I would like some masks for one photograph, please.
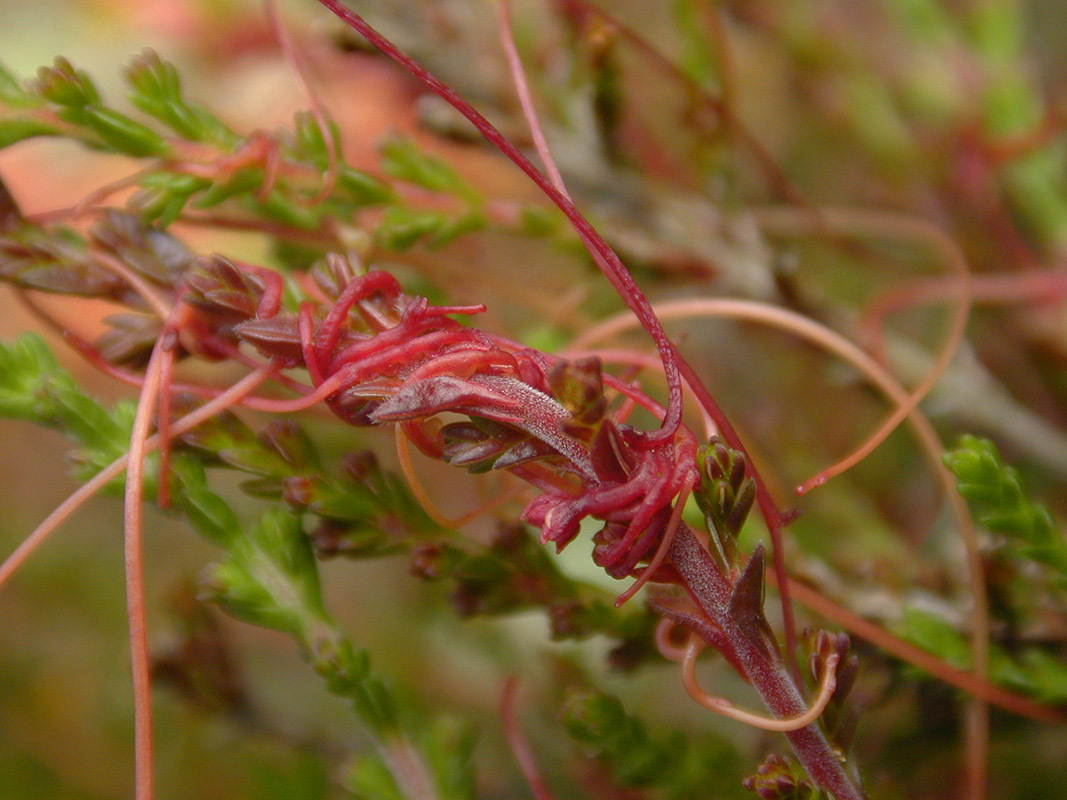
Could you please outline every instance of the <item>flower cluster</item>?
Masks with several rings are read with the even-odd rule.
[[[195,325],[209,349],[244,341],[288,367],[303,367],[334,413],[352,425],[396,423],[425,454],[476,472],[505,469],[542,491],[523,511],[522,518],[542,529],[542,540],[562,548],[574,539],[588,516],[603,521],[593,559],[615,577],[628,576],[660,546],[672,523],[672,503],[695,483],[695,439],[683,427],[667,445],[649,445],[646,434],[611,415],[604,382],[654,409],[652,401],[602,372],[598,359],[563,360],[459,323],[449,315],[479,313],[483,306],[433,306],[424,298],[406,295],[393,275],[379,270],[359,274],[353,264],[335,255],[315,275],[318,290],[332,302],[320,308],[306,301],[295,314],[278,310],[279,276],[264,269],[242,269],[220,256],[197,260],[187,280],[189,303],[199,311]],[[465,415],[468,421],[443,424],[435,417],[445,411]]]

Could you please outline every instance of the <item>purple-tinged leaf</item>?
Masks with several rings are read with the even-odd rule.
[[[110,209],[89,231],[89,240],[97,246],[111,253],[122,262],[155,284],[172,288],[177,288],[194,257],[181,241],[168,233],[145,225],[133,215]]]
[[[251,344],[268,356],[277,356],[292,364],[300,364],[304,361],[297,318],[291,314],[265,319],[248,319],[233,326],[233,333],[242,340]]]
[[[446,411],[484,417],[504,422],[517,423],[523,420],[521,403],[514,398],[496,391],[486,385],[448,375],[413,381],[402,386],[398,392],[384,402],[371,416],[377,422],[394,422],[427,417]]]
[[[590,455],[593,468],[599,480],[603,482],[624,482],[635,466],[633,456],[627,452],[625,445],[613,421],[607,419],[599,427],[590,446]]]
[[[479,383],[513,399],[522,410],[520,427],[550,446],[566,458],[589,480],[597,480],[587,447],[582,443],[564,434],[561,428],[562,423],[571,417],[570,413],[552,397],[514,378],[495,375],[483,375],[475,378]]]
[[[607,410],[607,400],[604,394],[603,380],[600,359],[596,357],[589,357],[568,361],[560,361],[552,367],[547,376],[552,395],[574,418],[568,421],[576,426],[591,427],[602,420]]]
[[[102,358],[111,364],[141,367],[146,365],[158,338],[162,327],[160,319],[154,315],[131,313],[109,315],[103,320],[111,327],[98,337],[94,345]]]
[[[730,598],[728,610],[733,621],[749,640],[764,649],[775,647],[773,634],[763,612],[765,581],[765,552],[761,543],[755,549],[734,587]]]
[[[255,276],[241,270],[229,260],[216,254],[209,257],[196,258],[185,279],[185,284],[189,290],[186,301],[195,307],[237,322],[254,317],[264,291],[263,283]]]
[[[555,450],[542,441],[532,438],[528,438],[507,449],[493,464],[493,469],[505,469],[531,461],[551,456],[558,456]]]
[[[123,279],[99,267],[82,252],[72,247],[63,232],[26,228],[0,238],[0,279],[19,287],[60,294],[66,294],[114,300],[132,305],[142,305],[140,298],[130,290]]]

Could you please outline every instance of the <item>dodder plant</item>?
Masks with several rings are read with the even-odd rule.
[[[591,258],[654,341],[667,390],[662,404],[631,379],[603,369],[615,350],[558,355],[477,327],[484,306],[435,304],[358,255],[359,241],[382,253],[441,246],[479,229],[564,236],[540,207],[502,214],[444,164],[399,138],[383,146],[384,178],[346,164],[338,131],[317,106],[285,133],[241,135],[183,94],[175,68],[147,50],[125,71],[132,102],[145,116],[143,122],[107,105],[89,77],[62,58],[27,85],[0,75],[7,116],[0,127],[2,145],[38,136],[63,136],[146,161],[143,169],[63,212],[28,219],[4,192],[0,271],[34,311],[97,368],[140,389],[138,403],[106,411],[82,392],[35,337],[25,337],[2,351],[3,413],[60,428],[79,443],[76,463],[88,482],[0,568],[0,583],[83,498],[125,473],[127,588],[136,708],[137,795],[153,794],[150,674],[140,561],[141,497],[154,496],[225,552],[203,581],[202,593],[242,620],[291,634],[330,690],[348,701],[377,743],[379,756],[354,766],[347,786],[362,797],[468,797],[474,793],[472,773],[455,755],[470,745],[447,730],[420,737],[411,713],[333,619],[323,602],[316,556],[382,557],[406,551],[417,575],[455,581],[455,605],[465,615],[545,607],[558,638],[610,635],[617,664],[631,667],[653,651],[681,663],[683,686],[702,706],[742,723],[785,735],[793,756],[772,755],[744,785],[762,797],[864,797],[858,769],[848,755],[857,717],[846,701],[860,665],[844,633],[808,632],[800,660],[780,539],[785,520],[721,409],[668,337],[655,310],[615,252],[577,209],[543,146],[547,177],[472,107],[339,2],[321,3],[467,118],[554,202]],[[715,778],[695,744],[658,742],[604,693],[573,694],[563,711],[567,729],[598,751],[617,783],[687,797]],[[410,464],[409,441],[427,456],[470,471],[501,476],[491,506],[501,528],[487,548],[452,532],[466,520],[449,520],[432,507]],[[394,426],[406,485],[368,453],[348,453],[337,470],[302,429],[286,416],[253,430],[230,410],[239,406],[281,416],[321,405],[350,427]],[[169,227],[180,220],[259,230],[279,246],[279,271],[218,254],[196,256]],[[32,290],[104,299],[126,307],[95,342],[83,341],[33,302]],[[567,579],[539,545],[568,546],[584,529],[593,531],[593,561],[613,578],[634,580],[613,605],[599,591]],[[761,699],[768,713],[748,711],[699,687],[695,660],[705,648],[716,650]],[[758,505],[774,544],[774,579],[783,599],[783,645],[764,613],[768,560],[762,544],[746,554],[737,541],[753,505]],[[247,526],[211,486],[208,470],[222,465],[250,474],[244,490],[271,503],[259,520]],[[976,676],[944,669],[939,672],[983,698],[1046,718],[1056,714],[984,682],[983,626],[975,626]],[[248,374],[230,387],[201,385],[176,376],[178,363],[193,360],[242,364]],[[505,692],[504,721],[517,758],[535,794],[550,796],[515,720],[513,683]],[[1030,557],[1062,568],[1062,542],[1038,516]],[[930,378],[912,396],[876,377],[898,407],[881,437],[914,409]],[[700,437],[683,421],[683,389],[687,387],[717,435]],[[982,784],[982,704],[972,710],[971,785]],[[202,665],[160,658],[155,671],[181,685]],[[616,609],[651,582],[648,610]],[[579,21],[596,13],[583,3],[568,3],[566,12]],[[137,186],[121,208],[105,206],[116,191]],[[864,635],[900,650],[904,643],[882,632]],[[629,421],[638,410],[659,422],[646,429]],[[671,766],[696,762],[696,773],[673,774]],[[263,393],[274,382],[296,398]],[[213,702],[231,709],[244,701],[226,696]],[[540,545],[531,540],[521,522],[539,533]],[[967,481],[966,456],[954,468]],[[520,94],[527,88],[513,57]]]

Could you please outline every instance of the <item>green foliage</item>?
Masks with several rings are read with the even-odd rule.
[[[379,757],[365,756],[355,761],[347,770],[343,780],[345,789],[358,800],[408,800],[398,786],[392,773]]]
[[[252,772],[255,789],[254,800],[325,800],[330,797],[330,777],[325,766],[320,759],[304,755],[297,758],[293,764],[279,763],[275,761],[262,760],[255,764]]]
[[[360,208],[379,205],[386,210],[373,237],[380,247],[401,252],[420,244],[430,248],[443,248],[458,238],[488,226],[480,193],[441,160],[423,153],[411,140],[395,136],[382,144],[382,168],[396,180],[456,198],[460,207],[455,211],[427,210],[404,198],[390,184],[345,163],[338,144],[332,158],[317,119],[304,111],[295,116],[292,130],[269,137],[259,132],[244,137],[224,125],[213,113],[184,97],[176,68],[147,48],[124,70],[132,105],[170,130],[165,134],[105,105],[90,77],[61,57],[23,90],[9,73],[0,71],[0,100],[21,113],[0,119],[0,149],[34,136],[70,136],[96,148],[138,157],[168,155],[178,140],[193,145],[210,145],[218,150],[213,163],[201,164],[191,173],[179,160],[144,172],[128,205],[144,221],[164,228],[189,211],[206,211],[221,206],[235,207],[252,219],[263,219],[299,230],[320,230],[325,217],[350,218]],[[321,176],[336,160],[336,181],[330,194],[321,194]],[[282,178],[269,164],[276,155],[288,165],[287,176]],[[524,209],[520,227],[543,215],[535,209]],[[329,122],[335,144],[342,139],[335,122]],[[56,126],[52,113],[68,126]]]
[[[433,779],[437,795],[442,800],[474,800],[477,796],[473,759],[475,746],[477,742],[476,730],[473,724],[464,722],[445,716],[438,716],[422,728],[418,741]]]
[[[0,101],[14,109],[32,107],[40,102],[33,94],[22,87],[15,76],[4,66],[0,65]]]
[[[0,148],[4,148],[26,139],[41,136],[57,135],[60,129],[39,120],[15,117],[0,120]]]
[[[700,482],[694,491],[694,496],[703,514],[711,537],[712,553],[723,572],[738,574],[739,554],[736,541],[755,499],[755,484],[746,474],[746,462],[743,454],[726,446],[715,437],[698,452],[697,462],[701,470]]]
[[[319,169],[324,171],[328,168],[331,158],[342,159],[340,148],[341,132],[336,122],[332,120],[326,122],[328,132],[334,143],[332,150],[317,119],[311,112],[297,112],[294,116],[294,127],[295,141],[292,148],[294,153],[314,164]]]
[[[135,121],[123,114],[108,108],[89,105],[84,107],[58,113],[61,119],[84,126],[99,136],[102,143],[117,152],[127,155],[140,157],[166,155],[170,149],[163,137],[148,127]]]
[[[258,497],[285,501],[290,508],[318,516],[321,521],[310,535],[316,551],[323,556],[342,555],[361,558],[378,557],[398,552],[406,545],[405,535],[418,537],[440,532],[439,528],[426,516],[401,479],[382,469],[372,453],[353,453],[345,456],[339,468],[326,469],[312,441],[300,426],[288,421],[273,421],[257,434],[233,414],[223,414],[205,423],[183,437],[183,442],[200,450],[206,457],[257,477],[243,484],[244,490]]]
[[[708,41],[705,32],[705,24],[700,18],[699,6],[691,0],[672,0],[670,4],[682,42],[679,63],[695,84],[706,87],[712,85],[717,75],[716,62],[712,43]]]
[[[612,664],[621,669],[633,669],[654,654],[649,641],[657,619],[645,608],[622,612],[614,607],[612,595],[601,589],[566,576],[542,545],[520,525],[501,526],[487,549],[477,549],[468,544],[438,538],[416,546],[411,553],[411,568],[413,573],[427,580],[450,580],[454,587],[449,594],[452,606],[461,617],[502,615],[535,608],[543,609],[548,619],[552,639],[584,639],[599,633],[615,639],[617,643],[611,653]]]
[[[53,67],[41,67],[38,72],[38,77],[35,87],[36,93],[49,102],[69,108],[82,108],[100,103],[100,96],[92,80],[84,71],[76,69],[68,60],[62,57],[56,57]]]
[[[0,343],[0,416],[28,421],[62,431],[77,442],[79,447],[71,459],[78,477],[85,480],[123,454],[128,446],[133,412],[131,403],[121,403],[109,412],[81,390],[75,380],[59,366],[43,341],[35,334],[24,334],[10,344]]]
[[[39,70],[37,82],[33,85],[34,93],[56,106],[55,113],[58,118],[81,130],[87,142],[95,146],[136,157],[163,155],[170,151],[170,147],[160,134],[120,112],[104,105],[96,87],[86,73],[73,67],[65,58],[57,57],[53,67],[43,67]]]
[[[369,656],[365,650],[357,650],[334,622],[324,607],[317,564],[308,539],[304,533],[299,515],[275,507],[265,513],[258,523],[242,531],[232,531],[225,559],[212,568],[205,580],[205,596],[225,608],[230,614],[251,624],[289,633],[301,644],[315,672],[322,677],[330,691],[348,699],[363,722],[380,735],[394,735],[398,723],[395,702],[385,686],[370,674]]]
[[[184,510],[189,521],[201,536],[219,545],[224,545],[233,539],[240,527],[237,515],[223,498],[211,491],[208,485],[207,473],[202,463],[194,459],[179,454],[170,462],[171,473],[184,501]]]
[[[378,731],[392,730],[396,724],[394,705],[383,685],[370,677],[366,652],[355,650],[333,622],[323,606],[317,565],[309,538],[304,534],[300,514],[283,508],[272,508],[257,523],[243,530],[229,505],[209,489],[202,464],[181,455],[174,460],[172,474],[179,504],[197,530],[227,550],[226,556],[210,573],[205,586],[206,594],[243,621],[292,634],[305,648],[313,666],[333,692],[348,697],[366,723]],[[73,379],[62,370],[39,337],[27,333],[10,345],[0,344],[0,416],[25,420],[60,429],[81,445],[74,457],[85,479],[125,452],[129,439],[133,412],[131,403],[123,403],[110,413],[79,390]],[[150,481],[145,492],[153,491]]]
[[[948,663],[960,669],[967,669],[971,666],[970,649],[965,637],[949,621],[934,613],[913,607],[904,608],[904,619],[900,631],[909,641],[926,650],[934,652]]]
[[[1051,583],[1061,591],[1067,584],[1067,541],[1046,507],[1030,498],[1017,469],[1005,464],[993,442],[973,436],[964,436],[954,450],[945,454],[944,461],[958,479],[957,490],[968,502],[979,524],[997,536],[996,544],[987,557],[990,564],[990,590],[1003,596],[1002,605],[1011,605],[1005,612],[1008,625],[1014,627],[1020,608],[1042,603],[1041,583],[1034,574],[1025,579],[1017,578],[1029,562],[1043,566]],[[1067,703],[1067,668],[1060,657],[1038,645],[1012,642],[1010,647],[993,644],[990,649],[990,678],[995,682],[1046,703]],[[917,645],[961,669],[970,669],[972,660],[969,643],[956,627],[942,617],[920,609],[908,608],[901,626],[902,634]]]
[[[981,525],[1001,537],[999,546],[991,556],[1004,563],[1010,572],[1028,560],[1046,567],[1061,588],[1067,584],[1067,541],[1055,524],[1047,508],[1029,498],[1017,469],[1004,463],[992,442],[972,436],[964,436],[955,450],[945,454],[945,463],[958,479],[957,490],[968,501]],[[995,682],[1049,703],[1067,703],[1067,669],[1061,659],[1036,645],[1015,645],[1010,649],[994,644],[990,650],[990,678]],[[921,609],[907,608],[900,632],[912,642],[961,669],[969,669],[972,662],[969,643],[956,627],[942,617]],[[1017,604],[1032,602],[1039,593],[1035,581],[1029,580],[1025,587],[1018,586],[1011,590]]]
[[[1037,646],[1018,647],[1013,650],[995,644],[990,647],[989,657],[990,661],[989,677],[995,683],[1026,694],[1043,703],[1058,704],[1067,703],[1067,667],[1063,661]],[[971,669],[973,664],[969,642],[957,627],[943,617],[929,611],[907,606],[897,632],[903,637],[961,670]]]
[[[1045,565],[1067,580],[1067,539],[1054,523],[1046,507],[1031,500],[1027,494],[1017,470],[1003,463],[995,446],[990,441],[966,435],[955,450],[945,455],[945,462],[958,479],[958,491],[974,507],[979,524],[1011,541],[1015,555]]]
[[[212,184],[207,179],[186,175],[178,175],[168,172],[158,172],[145,175],[140,182],[141,188],[131,200],[131,206],[137,210],[142,219],[155,222],[162,227],[168,226],[178,218],[194,195],[202,193],[200,201],[201,207],[210,207],[216,199],[220,201],[241,191],[249,191],[258,181],[235,179],[225,184]]]
[[[387,211],[383,223],[376,231],[376,238],[383,247],[400,252],[410,249],[421,239],[435,236],[447,223],[447,217],[440,213],[423,211],[401,206],[394,206]]]
[[[54,424],[58,421],[51,389],[57,382],[66,390],[74,389],[72,380],[66,374],[61,372],[55,359],[41,338],[33,334],[23,334],[13,344],[0,346],[0,412],[7,417]]]
[[[563,226],[563,216],[554,211],[536,206],[523,206],[520,210],[520,225],[519,229],[523,234],[533,237],[549,237],[560,233]]]
[[[143,222],[165,228],[185,214],[219,209],[219,213],[238,213],[238,220],[268,222],[300,231],[320,231],[326,218],[348,219],[367,206],[385,210],[372,236],[378,247],[399,252],[421,245],[435,250],[491,225],[481,194],[441,159],[425,154],[412,140],[394,136],[382,144],[382,168],[391,178],[452,199],[455,210],[426,209],[388,182],[345,163],[340,149],[341,133],[334,121],[327,121],[336,148],[331,154],[318,120],[308,112],[296,113],[291,131],[242,135],[230,129],[206,108],[185,98],[176,68],[149,48],[132,60],[122,74],[130,88],[129,101],[150,118],[146,125],[105,104],[90,77],[63,58],[40,70],[38,79],[22,87],[7,71],[0,71],[0,101],[18,113],[0,118],[0,149],[34,136],[63,136],[77,139],[94,148],[142,158],[191,151],[196,159],[156,162],[137,179],[138,188],[127,204]],[[19,264],[28,286],[30,277],[60,260],[34,227],[35,251],[18,254],[18,260],[0,258],[0,267],[11,273]],[[523,207],[514,229],[545,232],[547,215],[537,208]],[[324,173],[335,163],[336,177],[328,194],[323,192]],[[65,261],[84,259],[84,254],[68,252]],[[212,156],[204,144],[216,149]]]
[[[207,109],[189,102],[183,95],[179,76],[174,66],[160,58],[156,51],[146,49],[127,66],[124,75],[131,89],[129,96],[131,103],[142,111],[164,123],[183,139],[197,142],[206,141],[231,150],[238,142],[240,138]]]
[[[326,620],[314,556],[297,515],[273,508],[258,523],[231,540],[227,559],[215,568],[208,579],[210,596],[231,614],[249,623],[296,635],[307,641]]]
[[[714,788],[717,796],[740,796],[740,775],[736,773],[736,756],[733,745],[725,738],[709,734],[687,735],[679,731],[652,733],[638,717],[628,714],[617,697],[598,691],[579,691],[568,697],[561,714],[563,724],[569,734],[585,746],[590,754],[603,762],[616,782],[626,788],[654,789],[666,797],[682,800],[703,794]]]
[[[479,193],[442,160],[422,152],[412,140],[398,135],[384,141],[380,146],[383,158],[382,165],[386,172],[393,177],[420,187],[432,192],[454,194],[473,200],[479,199]]]
[[[356,169],[348,165],[343,164],[339,166],[338,177],[338,187],[344,193],[344,197],[356,207],[379,205],[395,198],[392,189],[384,182],[364,171]]]

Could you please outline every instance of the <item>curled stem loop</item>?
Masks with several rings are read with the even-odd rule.
[[[707,694],[700,687],[696,680],[695,667],[697,657],[704,647],[695,637],[691,637],[685,649],[685,654],[682,664],[683,683],[689,695],[707,709],[726,717],[763,730],[782,732],[794,731],[809,726],[822,714],[830,700],[836,687],[836,668],[838,660],[837,654],[832,654],[827,658],[826,669],[814,702],[805,713],[792,718],[778,719],[738,709],[727,699]]]

